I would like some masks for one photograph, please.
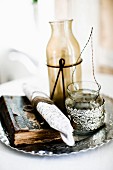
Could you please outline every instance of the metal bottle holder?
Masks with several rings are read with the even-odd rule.
[[[75,65],[75,67],[80,64],[81,64],[82,60],[81,58],[79,62],[78,60],[75,64],[67,65],[65,65],[65,59],[61,58],[59,61],[59,66],[47,65],[49,67],[55,68],[59,68],[59,69],[56,79],[53,89],[52,93],[50,99],[51,97],[51,101],[53,99],[55,91],[57,84],[60,74],[61,72],[62,78],[62,83],[63,95],[64,107],[65,109],[65,100],[66,96],[65,91],[64,76],[63,69],[70,67],[74,67]]]

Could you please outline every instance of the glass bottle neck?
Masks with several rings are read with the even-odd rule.
[[[72,33],[72,21],[74,20],[64,20],[62,21],[58,21],[50,22],[51,27],[52,31],[53,36],[54,35],[58,35],[56,36],[61,35],[65,35],[69,33],[73,34]]]

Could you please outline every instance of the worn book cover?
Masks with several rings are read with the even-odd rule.
[[[40,144],[52,142],[61,140],[59,132],[51,128],[40,115],[32,106],[28,99],[24,96],[2,96],[0,99],[0,115],[2,124],[6,132],[11,145],[16,147],[32,145],[33,144]]]

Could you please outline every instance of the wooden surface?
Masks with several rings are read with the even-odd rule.
[[[100,56],[99,61],[99,65],[98,69],[100,73],[104,73],[113,74],[113,0],[100,0],[99,9],[99,44],[100,54],[99,54]]]

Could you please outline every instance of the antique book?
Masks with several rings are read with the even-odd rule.
[[[13,146],[17,147],[35,144],[39,144],[57,141],[61,141],[60,133],[57,131],[51,128],[40,115],[32,106],[29,100],[24,96],[2,96],[0,99],[0,115],[2,124],[8,136],[9,141],[12,147]]]

